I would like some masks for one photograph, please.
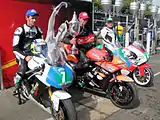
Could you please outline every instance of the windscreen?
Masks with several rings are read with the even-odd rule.
[[[141,49],[145,51],[144,45],[139,41],[135,41],[134,40],[133,45],[137,47],[135,48]]]

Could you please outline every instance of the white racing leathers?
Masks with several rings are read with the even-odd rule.
[[[24,59],[25,57],[26,56],[27,56],[25,52],[24,53],[25,47],[26,46],[33,42],[34,39],[43,38],[43,34],[40,28],[36,26],[32,27],[30,27],[25,24],[22,26],[17,28],[14,33],[13,40],[13,51],[16,56],[17,59]]]
[[[19,65],[17,74],[15,75],[19,75],[18,74],[22,77],[23,77],[27,69],[27,62],[25,61],[25,57],[31,54],[30,49],[30,45],[33,41],[35,39],[43,38],[43,34],[40,28],[36,26],[32,27],[30,27],[25,24],[22,26],[17,28],[14,33],[13,40],[13,53],[14,53],[16,57],[16,61],[17,61]]]
[[[117,38],[115,33],[114,30],[115,29],[111,29],[105,26],[106,27],[102,27],[104,28],[100,31],[102,33],[100,33],[103,39],[103,41],[102,39],[103,44],[109,46],[106,48],[109,48],[112,52],[112,50],[116,50],[117,48],[122,47],[118,40],[118,38]]]

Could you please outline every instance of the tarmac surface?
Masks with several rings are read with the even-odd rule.
[[[152,67],[154,74],[154,86],[150,87],[141,87],[137,86],[139,93],[139,98],[140,100],[138,104],[132,109],[121,109],[113,105],[110,101],[111,100],[92,94],[88,96],[85,96],[86,92],[82,92],[81,90],[74,88],[70,90],[73,98],[72,99],[76,108],[76,109],[78,116],[78,120],[128,120],[126,119],[135,120],[160,120],[160,67],[160,54],[156,54],[152,56],[151,57],[149,63]],[[51,118],[50,111],[45,109],[44,109],[31,100],[27,101],[26,103],[22,105],[18,105],[17,102],[17,98],[13,96],[13,92],[14,88],[8,88],[10,89],[1,90],[0,93],[0,120],[54,120]]]

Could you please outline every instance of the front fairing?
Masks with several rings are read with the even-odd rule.
[[[146,52],[144,45],[139,41],[134,41],[132,45],[142,52],[144,52],[142,53]]]
[[[69,87],[73,81],[73,72],[69,65],[67,64],[62,65],[64,66],[58,66],[60,67],[56,66],[58,67],[54,66],[50,67],[49,72],[48,70],[48,74],[46,80],[47,83],[56,88],[62,89],[63,88]]]
[[[120,48],[118,49],[116,50],[118,51],[113,51],[113,53],[116,57],[120,58],[124,63],[125,61],[125,64],[128,65],[126,66],[130,68],[131,67],[131,63],[127,56],[124,54],[123,49],[124,48]]]
[[[97,45],[95,48],[100,49],[102,49],[104,45],[102,44]]]
[[[103,45],[101,43],[100,45],[96,46],[97,49],[103,49],[104,46],[105,46],[105,48],[109,49],[110,51],[112,51],[112,54],[114,55],[120,59],[119,61],[116,61],[116,63],[119,63],[120,64],[120,61],[121,63],[125,62],[126,65],[127,65],[127,67],[129,67],[130,68],[131,67],[131,62],[129,61],[128,57],[125,55],[123,51],[123,48],[118,48],[117,50],[112,49],[111,46]],[[120,60],[121,60],[121,61]]]
[[[131,52],[136,55],[136,58],[133,60],[136,61],[136,65],[140,65],[147,62],[149,60],[149,54],[145,51],[145,49],[140,49],[140,47],[137,47],[137,46],[131,44],[130,46],[128,46],[127,48]],[[142,48],[142,47],[141,48]]]
[[[149,54],[146,52],[144,52],[144,55],[147,60],[149,60]]]
[[[61,89],[66,87],[70,86],[73,80],[73,72],[71,68],[66,62],[65,55],[63,53],[63,48],[62,44],[59,39],[56,38],[53,33],[54,33],[54,26],[53,22],[54,18],[54,11],[51,18],[50,16],[50,19],[48,25],[48,30],[46,39],[47,43],[47,48],[48,48],[46,60],[47,65],[46,69],[48,66],[48,71],[46,73],[46,80],[45,80],[47,84],[54,87],[55,88]]]

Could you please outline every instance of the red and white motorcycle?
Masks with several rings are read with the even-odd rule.
[[[131,63],[137,66],[137,68],[133,71],[132,76],[133,74],[133,78],[138,85],[143,86],[149,86],[153,84],[154,73],[153,72],[151,66],[147,63],[149,59],[149,56],[144,47],[142,43],[138,41],[134,41],[133,44],[132,44],[127,47],[123,49],[125,55],[130,59]]]

